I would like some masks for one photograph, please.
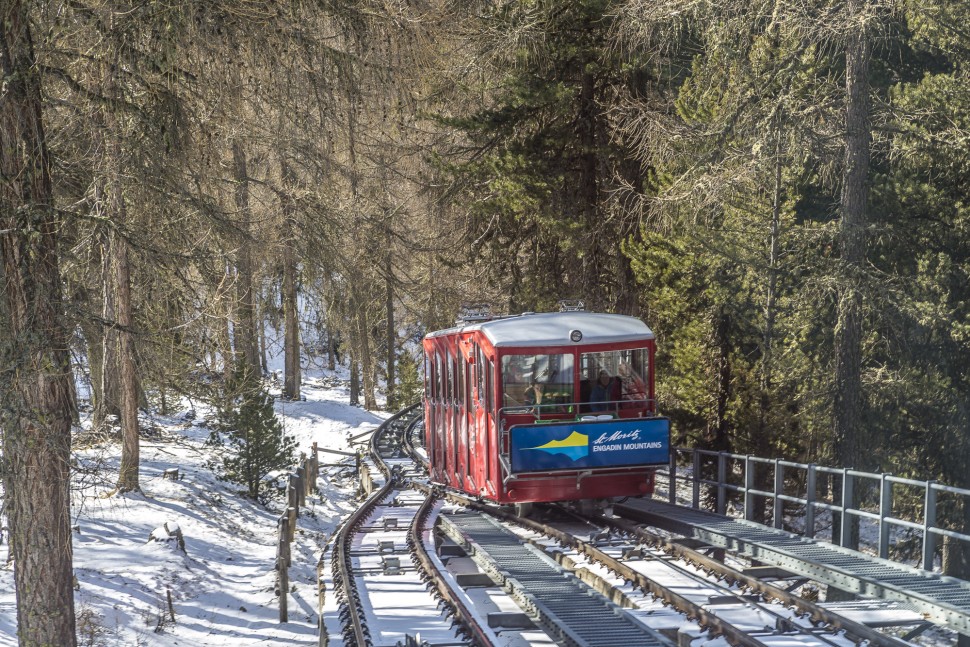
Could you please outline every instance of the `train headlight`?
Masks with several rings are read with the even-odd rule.
[[[583,334],[579,329],[575,329],[570,331],[570,340],[575,343],[580,342],[583,338]]]

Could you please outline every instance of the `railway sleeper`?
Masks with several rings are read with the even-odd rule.
[[[484,531],[503,538],[489,544],[488,548],[480,547],[476,540],[465,536],[464,531],[448,519],[441,524],[442,529],[470,555],[483,570],[499,581],[506,592],[546,633],[560,644],[581,646],[593,645],[637,644],[658,646],[673,645],[673,641],[621,611],[622,606],[612,600],[615,588],[604,584],[603,580],[585,569],[578,573],[571,572],[547,553],[547,549],[533,542],[525,542],[500,526],[486,519],[478,525],[494,524],[494,528]],[[510,571],[493,559],[504,554],[504,561],[516,564]],[[581,575],[596,583],[595,587],[582,580]],[[616,622],[603,622],[611,616]],[[470,515],[465,519],[473,519],[475,515]],[[602,588],[606,595],[595,588]],[[490,556],[489,549],[496,555]]]
[[[701,608],[705,621],[701,624],[708,625],[713,622],[716,631],[727,631],[722,623],[726,621],[733,626],[732,633],[742,632],[752,637],[806,632],[802,628],[783,616],[772,613],[764,615],[753,607],[752,601],[760,602],[761,595],[732,595],[717,599],[709,599]],[[589,544],[584,544],[575,539],[569,543],[574,549],[582,553],[595,562],[602,561],[597,547]],[[728,584],[739,584],[734,578],[716,570],[710,562],[693,560],[704,572],[709,572],[721,580],[729,580]],[[619,573],[619,570],[626,570],[620,565],[616,567],[607,567],[616,572],[627,581],[636,581],[638,586],[655,593],[660,593],[633,573]],[[817,631],[820,635],[830,633],[831,627]],[[726,616],[731,616],[734,621],[728,620]]]

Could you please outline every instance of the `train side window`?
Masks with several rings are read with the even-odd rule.
[[[475,383],[475,373],[476,367],[474,363],[465,365],[465,378],[463,381],[464,418],[462,426],[462,439],[465,445],[464,468],[464,475],[470,479],[472,478],[472,438],[476,417],[472,408],[473,404],[473,395],[472,391]]]
[[[528,387],[528,378],[524,367],[523,356],[508,356],[502,357],[502,377],[503,407],[519,407],[525,405],[525,391]]]
[[[487,369],[485,372],[485,385],[484,389],[485,397],[485,408],[489,411],[491,411],[493,407],[494,396],[493,391],[493,386],[494,364],[491,360],[487,360]]]
[[[479,408],[486,408],[486,374],[487,374],[484,355],[480,347],[476,346],[477,383],[476,388],[476,400]]]
[[[465,375],[466,371],[466,367],[464,358],[460,353],[456,357],[456,383],[455,399],[456,403],[464,406],[466,401],[467,392]]]
[[[451,400],[453,407],[453,413],[451,435],[451,455],[453,471],[456,481],[460,484],[459,475],[458,453],[459,429],[461,418],[464,414],[459,407],[461,395],[458,390],[464,391],[463,379],[464,375],[463,366],[463,359],[459,353],[451,356],[449,367],[451,371]]]
[[[491,428],[489,416],[493,410],[494,394],[493,396],[494,364],[490,359],[482,365],[484,375],[484,404],[486,411],[484,432],[485,436],[483,444],[484,448],[484,476],[486,483],[493,477],[491,456],[494,449],[490,442],[490,436]]]
[[[424,394],[426,400],[431,400],[433,391],[433,365],[430,354],[427,351],[424,355]]]
[[[443,384],[442,383],[442,362],[440,352],[436,351],[435,354],[434,381],[434,397],[436,401],[440,403],[442,399]]]
[[[454,375],[454,362],[449,348],[446,352],[445,362],[447,371],[447,374],[444,394],[446,403],[450,405],[454,403],[454,388],[455,384]]]

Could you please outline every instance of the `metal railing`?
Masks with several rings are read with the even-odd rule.
[[[785,511],[800,513],[804,523],[803,536],[816,538],[819,511],[827,511],[841,520],[839,536],[829,537],[834,544],[852,547],[854,527],[866,519],[878,527],[878,556],[888,559],[893,529],[907,529],[919,534],[922,542],[921,563],[924,570],[932,571],[939,538],[946,538],[970,544],[970,535],[954,530],[953,526],[965,530],[966,522],[951,521],[949,529],[940,523],[941,512],[957,511],[955,517],[963,518],[963,511],[970,509],[970,490],[945,485],[932,480],[921,481],[882,474],[722,452],[677,447],[673,449],[667,471],[658,471],[658,475],[668,477],[670,503],[678,503],[678,482],[690,487],[690,506],[701,510],[702,491],[708,508],[725,515],[729,497],[741,504],[745,520],[767,522],[776,528],[784,528]]]

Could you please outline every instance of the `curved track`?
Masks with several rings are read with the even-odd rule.
[[[417,642],[432,636],[436,645],[489,645],[490,633],[476,622],[476,618],[451,590],[440,574],[441,566],[434,556],[431,528],[437,515],[434,496],[414,488],[410,479],[414,462],[404,454],[402,443],[418,420],[413,406],[397,414],[375,431],[371,441],[370,460],[362,465],[363,479],[369,483],[378,480],[384,481],[347,520],[335,536],[331,567],[343,624],[343,644],[361,646]],[[412,612],[420,617],[420,627],[399,632],[397,626],[413,617],[406,608],[397,622],[381,617],[383,612],[401,612],[400,592],[406,588]],[[422,605],[432,609],[439,607],[439,598],[448,606],[444,612],[418,614],[413,608]],[[382,585],[389,582],[397,590],[392,597]],[[433,592],[427,592],[424,581],[434,582]],[[404,641],[395,640],[398,633],[403,633]],[[423,592],[427,600],[416,600]],[[370,473],[374,467],[381,475]]]
[[[422,640],[434,645],[497,645],[499,639],[466,590],[438,554],[445,541],[475,561],[484,581],[517,603],[526,619],[523,626],[541,629],[546,644],[583,645],[647,644],[672,645],[683,638],[683,627],[696,624],[696,633],[723,637],[733,645],[764,646],[785,644],[842,646],[863,641],[884,647],[901,647],[907,644],[732,568],[704,554],[647,531],[631,521],[565,515],[549,506],[539,512],[549,518],[546,523],[520,518],[505,510],[433,487],[427,481],[422,450],[412,444],[420,413],[414,406],[389,419],[372,437],[371,459],[383,482],[337,533],[332,554],[334,583],[340,590],[344,645],[390,645],[381,627],[387,623],[378,593],[366,589],[382,583],[381,577],[397,577],[398,588],[415,579],[429,583],[435,603],[442,601],[444,609],[435,620],[422,614],[420,636],[408,634],[408,640]],[[505,631],[500,644],[531,645],[527,638],[511,641]],[[457,508],[445,512],[443,500]],[[370,568],[377,577],[362,577]]]

